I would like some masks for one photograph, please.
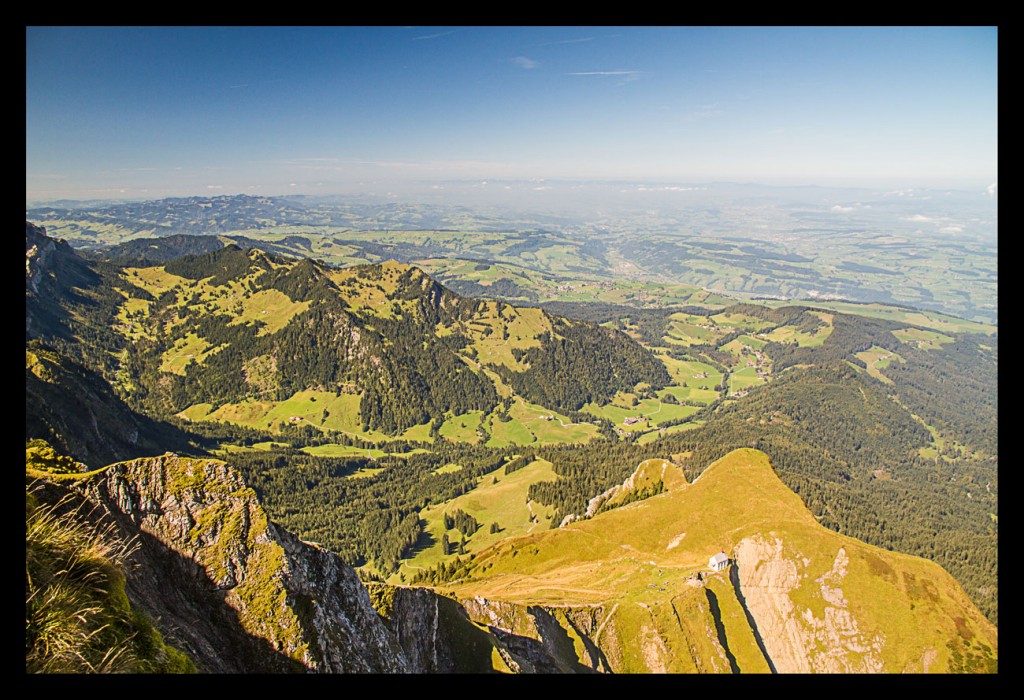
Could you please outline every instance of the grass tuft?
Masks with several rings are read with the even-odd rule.
[[[113,524],[102,526],[90,525],[80,508],[72,508],[69,496],[53,504],[40,505],[28,485],[26,491],[26,673],[82,673],[195,672],[194,664],[183,653],[164,644],[160,635],[146,617],[131,610],[124,592],[124,568],[136,545],[117,538]]]

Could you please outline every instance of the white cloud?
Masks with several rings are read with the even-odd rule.
[[[901,217],[904,221],[919,222],[931,222],[932,219],[923,215],[919,214],[914,215],[909,217]]]
[[[943,233],[960,233],[963,231],[963,227],[958,225],[951,225],[940,228],[939,231]]]
[[[830,210],[834,212],[846,213],[854,211],[856,207],[844,207],[840,205],[834,205]]]
[[[540,63],[537,61],[524,56],[518,56],[511,59],[510,60],[517,65],[525,69],[533,69],[539,67]]]
[[[994,182],[988,186],[986,190],[990,197],[994,197],[997,193],[998,187],[997,182]]]
[[[206,188],[209,189],[215,189],[213,190],[223,189],[223,185],[207,185]]]
[[[461,31],[460,29],[456,29],[448,31],[433,34],[417,36],[411,40],[426,40],[433,39],[445,36]]]
[[[640,74],[640,71],[630,70],[624,71],[601,71],[575,72],[569,73],[566,75],[589,76],[593,75],[604,76],[636,76]]]
[[[575,43],[580,43],[594,40],[597,37],[584,37],[586,38],[581,38],[557,41],[540,44],[540,46],[549,46],[566,44]]]
[[[686,121],[692,121],[714,117],[726,114],[725,110],[719,109],[719,102],[714,103],[698,105],[683,117]]]

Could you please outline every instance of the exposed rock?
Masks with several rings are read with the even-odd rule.
[[[119,525],[124,535],[137,537],[139,546],[132,558],[134,569],[125,586],[131,601],[159,621],[171,641],[188,652],[200,669],[210,672],[405,672],[409,668],[400,646],[370,604],[369,596],[352,569],[332,554],[305,543],[268,520],[253,491],[244,484],[237,471],[218,460],[184,458],[170,454],[116,464],[78,487],[82,494]]]
[[[791,595],[802,583],[802,577],[797,568],[798,559],[784,556],[782,539],[757,537],[743,539],[735,550],[743,596],[774,666],[779,673],[831,673],[842,672],[863,673],[880,672],[884,669],[881,654],[886,638],[882,633],[863,633],[848,606],[840,586],[846,574],[847,556],[844,548],[839,549],[831,570],[817,579],[824,604],[824,615],[817,615],[809,608],[800,609],[794,602]]]

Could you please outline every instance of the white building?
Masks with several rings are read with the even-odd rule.
[[[709,566],[712,570],[717,571],[723,570],[727,567],[729,560],[728,556],[723,551],[712,556],[709,560]]]

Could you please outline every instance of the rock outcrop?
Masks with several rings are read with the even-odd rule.
[[[169,453],[159,457],[139,459],[112,465],[96,476],[78,481],[73,488],[96,506],[96,516],[116,521],[124,537],[138,541],[125,589],[132,603],[156,620],[168,639],[191,656],[199,669],[208,672],[404,672],[410,669],[400,645],[371,605],[369,596],[353,570],[334,555],[302,541],[269,521],[253,490],[245,485],[237,471],[219,460],[184,458]]]
[[[47,236],[45,229],[26,222],[26,338],[47,335],[65,336],[69,334],[72,322],[61,300],[66,299],[73,302],[81,298],[80,290],[90,288],[98,283],[100,277],[72,249],[67,242]]]
[[[856,618],[849,608],[841,587],[847,572],[848,557],[844,548],[839,549],[831,570],[814,581],[818,583],[822,610],[819,616],[809,607],[800,610],[793,602],[791,594],[799,588],[803,579],[797,558],[783,556],[783,540],[755,537],[744,539],[736,548],[737,570],[743,597],[776,670],[782,673],[878,673],[884,670],[882,652],[885,645],[885,634],[878,631],[869,634],[862,632]]]

